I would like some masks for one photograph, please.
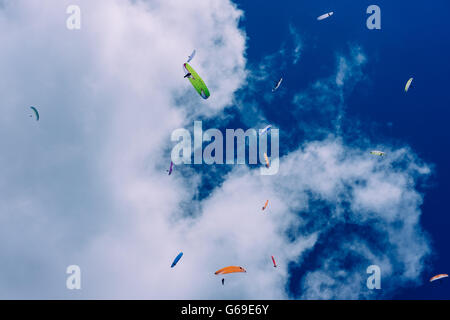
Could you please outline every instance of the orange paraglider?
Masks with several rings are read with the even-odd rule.
[[[262,208],[262,210],[265,210],[267,208],[268,202],[270,200],[266,200],[265,204]]]
[[[448,274],[437,274],[439,275],[433,276],[430,280],[430,282],[434,282],[433,281],[448,277]]]
[[[245,272],[247,271],[243,268],[238,266],[229,266],[218,270],[214,273],[217,275],[222,274],[226,274],[240,272]]]
[[[266,166],[268,169],[270,165],[268,157],[266,153],[264,153],[264,157],[266,162]]]

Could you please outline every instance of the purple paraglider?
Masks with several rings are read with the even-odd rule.
[[[173,162],[171,161],[170,167],[168,171],[168,174],[171,175],[173,168]]]

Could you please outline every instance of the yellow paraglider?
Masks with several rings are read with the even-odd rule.
[[[405,86],[405,91],[406,93],[409,89],[409,87],[410,87],[413,80],[412,76],[407,82]]]
[[[372,150],[374,151],[370,151],[370,154],[380,156],[385,156],[385,152],[377,150]]]

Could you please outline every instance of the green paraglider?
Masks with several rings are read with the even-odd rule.
[[[207,87],[202,79],[188,63],[184,63],[183,67],[186,73],[185,78],[188,78],[192,85],[201,96],[205,99],[207,99],[210,95],[210,93]]]
[[[39,121],[39,113],[37,109],[35,107],[31,106],[30,108],[32,109],[35,115],[36,119],[36,121]]]
[[[385,152],[377,150],[372,150],[374,151],[370,151],[370,154],[380,156],[385,156]]]

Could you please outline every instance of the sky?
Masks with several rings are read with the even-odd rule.
[[[129,0],[5,1],[0,1],[0,32],[4,44],[0,53],[1,82],[0,155],[0,299],[450,299],[448,280],[430,283],[431,276],[450,271],[448,251],[450,219],[445,205],[450,187],[448,109],[450,99],[446,93],[450,45],[444,23],[450,4],[439,0],[426,5],[419,1],[268,1],[192,0],[133,1]],[[225,129],[261,129],[270,124],[279,131],[279,171],[273,175],[262,175],[258,164],[180,164],[167,176],[173,147],[172,132],[182,127],[193,133],[194,121],[202,121],[203,130],[216,128],[225,134]],[[190,64],[204,80],[212,96],[203,100],[184,77],[183,64],[195,48],[196,54]],[[374,4],[381,8],[381,30],[367,29],[367,6]],[[78,265],[81,271],[81,290],[66,288],[67,266]],[[243,266],[247,273],[227,275],[224,287],[213,272],[227,265]],[[370,289],[366,286],[368,266],[381,267],[381,289]],[[67,6],[80,7],[80,29],[67,29]],[[169,266],[180,251],[184,255],[173,269]],[[30,105],[39,109],[40,121],[32,117]],[[317,22],[319,14],[334,11],[330,18]],[[386,157],[372,156],[369,150],[384,150]],[[415,78],[407,94],[404,87],[410,76]],[[273,86],[283,76],[280,88],[272,93]],[[272,267],[272,254],[279,265]],[[269,198],[267,210],[260,209]]]

